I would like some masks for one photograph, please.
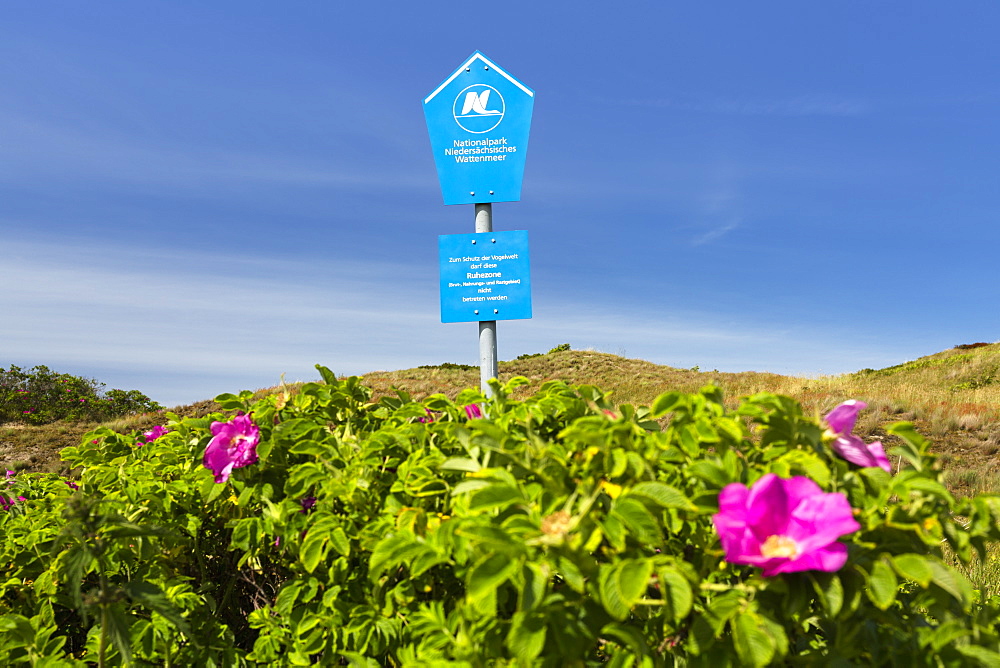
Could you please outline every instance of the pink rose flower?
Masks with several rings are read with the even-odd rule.
[[[203,456],[203,465],[214,473],[216,483],[223,483],[227,481],[232,470],[253,464],[258,461],[256,447],[260,439],[260,431],[249,415],[235,417],[230,422],[213,422],[210,428],[213,435]]]
[[[732,483],[722,490],[719,497],[719,513],[712,518],[728,562],[756,566],[763,569],[762,576],[769,577],[782,573],[812,570],[831,572],[840,569],[846,562],[848,549],[836,539],[860,529],[845,495],[841,493],[824,493],[814,481],[804,477],[780,478],[773,474],[766,474],[749,488],[740,483]]]
[[[141,445],[152,442],[170,431],[164,426],[156,426],[152,429],[143,433],[144,442],[140,441],[137,445]]]
[[[826,436],[832,439],[831,447],[840,456],[851,463],[864,467],[879,467],[891,474],[891,464],[879,440],[866,445],[861,438],[852,434],[859,413],[868,406],[864,401],[848,400],[837,406],[824,417],[827,428]]]
[[[0,509],[5,511],[16,505],[17,501],[23,502],[27,499],[23,496],[19,496],[15,499],[13,496],[7,497],[3,495],[0,495]]]

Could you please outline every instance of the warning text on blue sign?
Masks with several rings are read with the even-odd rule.
[[[465,322],[532,318],[531,291],[527,231],[509,231],[439,236],[441,313],[441,322]]]

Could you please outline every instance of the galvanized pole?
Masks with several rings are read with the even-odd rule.
[[[487,382],[491,379],[498,377],[498,365],[496,321],[479,321],[479,348],[481,389],[487,397],[492,397],[492,390]],[[475,233],[493,232],[492,217],[492,203],[475,203]]]

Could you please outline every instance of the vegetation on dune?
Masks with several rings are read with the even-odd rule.
[[[8,369],[0,369],[0,423],[21,422],[31,425],[42,425],[61,420],[70,421],[87,421],[105,420],[121,416],[160,409],[163,407],[136,390],[104,389],[104,384],[91,379],[53,371],[43,365],[26,370],[13,365]]]
[[[739,398],[764,391],[789,396],[801,402],[808,413],[817,416],[850,397],[866,401],[869,406],[859,421],[858,432],[869,438],[886,438],[885,427],[896,420],[912,420],[921,432],[929,435],[952,490],[961,493],[1000,490],[1000,384],[992,381],[1000,368],[1000,344],[973,343],[883,369],[865,369],[852,374],[806,378],[759,372],[732,373],[676,368],[600,352],[571,350],[569,344],[560,344],[544,354],[528,354],[499,364],[500,380],[522,375],[531,382],[515,391],[517,396],[527,396],[550,380],[599,386],[610,392],[615,403],[648,404],[664,390],[695,391],[707,384],[721,387],[731,408]],[[64,466],[56,455],[61,448],[78,444],[80,435],[102,424],[116,430],[147,429],[158,423],[159,416],[139,413],[112,420],[61,421],[39,426],[0,422],[0,465],[13,469],[60,471]],[[363,376],[365,384],[373,389],[376,397],[394,394],[396,387],[419,399],[439,392],[453,399],[462,389],[479,386],[478,366],[445,363],[389,372],[373,372]],[[202,416],[219,408],[212,400],[171,409],[180,416]],[[257,390],[258,398],[281,388]]]
[[[862,415],[857,431],[869,438],[886,437],[885,427],[895,421],[910,420],[933,439],[933,447],[948,471],[949,486],[961,493],[1000,490],[1000,385],[990,381],[1000,370],[1000,344],[977,343],[964,345],[910,362],[878,370],[867,369],[846,375],[806,378],[762,372],[733,373],[676,368],[600,352],[566,350],[499,363],[500,380],[522,375],[532,382],[517,391],[525,395],[535,391],[547,380],[560,380],[573,384],[592,384],[609,390],[616,403],[648,404],[664,390],[696,391],[707,383],[723,389],[729,406],[734,406],[739,397],[768,392],[790,396],[801,402],[808,413],[818,416],[844,400],[855,398],[869,403],[869,410]],[[363,378],[378,394],[390,393],[395,386],[420,397],[439,392],[453,398],[462,388],[478,386],[478,368],[465,371],[437,369],[416,369],[366,374]]]
[[[157,419],[149,414],[163,408],[138,390],[105,389],[104,384],[92,379],[54,371],[43,365],[27,369],[12,365],[7,369],[0,368],[0,465],[5,465],[7,470],[59,470],[57,453],[60,449],[78,443],[81,436],[100,422],[152,422]]]

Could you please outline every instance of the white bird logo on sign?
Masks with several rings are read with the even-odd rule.
[[[488,110],[487,107],[491,89],[487,89],[479,93],[471,91],[466,94],[461,114],[463,116],[468,115],[470,111],[480,115],[497,115],[503,113],[499,110]]]

